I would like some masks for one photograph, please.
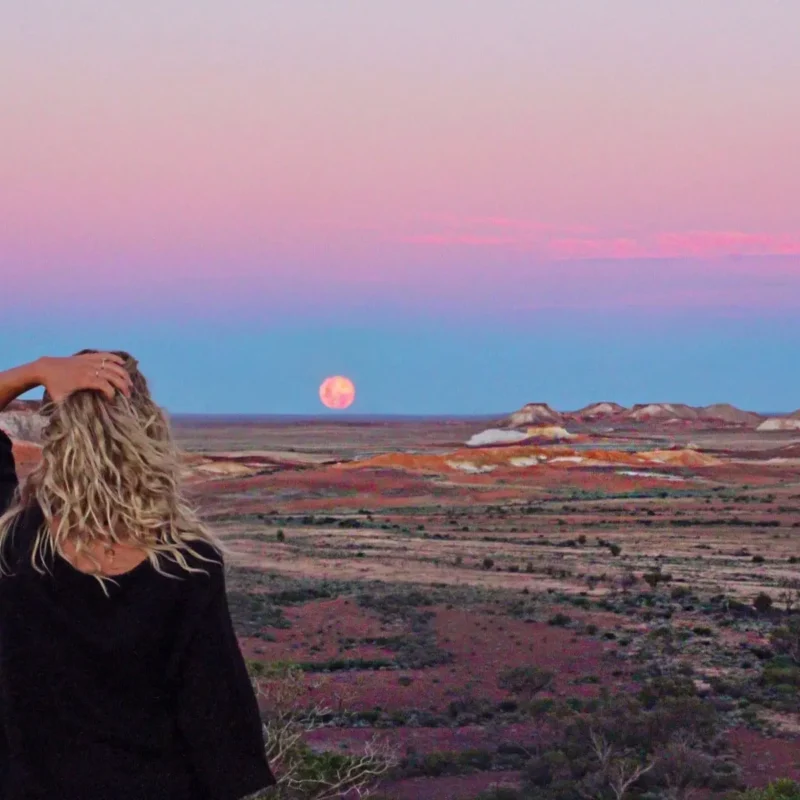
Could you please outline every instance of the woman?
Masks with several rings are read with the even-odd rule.
[[[15,800],[236,800],[275,783],[266,760],[258,708],[227,608],[221,547],[183,501],[179,488],[180,467],[163,414],[153,402],[135,360],[126,354],[85,351],[70,358],[46,358],[0,374],[0,411],[21,394],[42,384],[46,391],[42,412],[50,419],[43,435],[42,459],[19,492],[10,440],[0,431],[0,631],[0,799]]]

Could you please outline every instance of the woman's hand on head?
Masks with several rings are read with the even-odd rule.
[[[43,357],[38,362],[41,382],[54,402],[58,402],[75,392],[83,390],[94,390],[102,392],[108,399],[113,399],[117,390],[129,397],[131,389],[131,379],[123,364],[123,359],[112,353],[99,352],[67,357]]]

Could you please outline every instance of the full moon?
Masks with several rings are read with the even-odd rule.
[[[353,402],[355,398],[355,388],[353,382],[348,378],[341,376],[332,376],[325,379],[322,383],[319,389],[320,400],[327,408],[340,410],[348,408]]]

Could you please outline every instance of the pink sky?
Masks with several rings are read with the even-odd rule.
[[[244,298],[256,287],[281,291],[309,284],[369,296],[382,287],[398,287],[424,304],[433,288],[472,275],[454,294],[478,302],[492,272],[550,283],[562,281],[564,261],[600,260],[621,287],[632,269],[644,277],[633,292],[640,302],[687,304],[723,296],[768,307],[800,303],[800,105],[798,99],[800,4],[718,0],[677,0],[666,5],[635,0],[540,2],[520,0],[379,3],[357,0],[331,4],[146,0],[124,8],[97,0],[60,3],[33,0],[4,9],[0,31],[2,134],[0,141],[0,267],[6,287],[21,289],[33,277],[102,294],[146,284],[171,285],[195,279],[195,291],[213,298],[229,275]],[[587,267],[583,303],[623,303],[625,292],[596,293],[596,273]],[[687,294],[695,260],[707,262],[703,279]]]

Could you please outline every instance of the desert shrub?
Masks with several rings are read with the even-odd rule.
[[[234,589],[228,591],[227,598],[232,619],[237,632],[242,636],[257,637],[261,635],[263,628],[290,628],[290,623],[272,597],[264,594],[243,592]]]
[[[453,663],[454,657],[452,653],[438,646],[434,632],[429,630],[419,631],[412,637],[403,638],[396,648],[395,666],[406,669],[420,669]]]
[[[765,614],[771,610],[773,605],[773,601],[769,594],[761,592],[753,599],[753,606],[758,613]]]
[[[330,585],[324,582],[319,584],[313,583],[301,583],[266,595],[271,601],[277,605],[289,605],[300,604],[315,600],[334,598],[339,594],[336,586]]]
[[[767,787],[759,789],[753,789],[740,793],[729,795],[728,800],[800,800],[800,784],[794,781],[786,779],[781,779],[770,784]]]
[[[557,708],[556,701],[552,698],[535,698],[530,704],[528,708],[529,713],[535,716],[542,715],[554,712]]]
[[[681,739],[697,745],[703,744],[707,747],[713,742],[720,724],[719,715],[712,704],[697,697],[682,696],[665,699],[652,709],[648,719],[646,735],[652,745],[662,744],[671,740],[674,732],[679,732]]]
[[[388,619],[407,616],[413,609],[433,605],[435,601],[430,593],[411,588],[405,591],[394,591],[383,593],[379,592],[365,591],[358,594],[357,601],[359,606],[377,611],[384,617]]]
[[[655,639],[664,639],[668,640],[673,638],[673,630],[668,626],[661,626],[654,629],[649,632],[649,637]]]
[[[500,673],[498,680],[499,687],[529,702],[540,692],[550,687],[554,677],[553,673],[533,665],[509,668]]]
[[[362,522],[357,519],[340,519],[337,524],[339,528],[350,529],[358,529],[362,527]]]
[[[687,798],[697,788],[730,789],[736,785],[736,769],[724,757],[722,740],[717,738],[721,723],[713,706],[689,694],[690,684],[671,679],[648,686],[647,707],[639,698],[626,695],[614,697],[606,696],[567,715],[547,739],[547,744],[541,743],[522,771],[522,799],[527,800],[618,800],[629,797]]]
[[[790,582],[789,586],[781,591],[778,600],[782,603],[787,614],[792,614],[800,603],[800,580],[795,580]]]
[[[648,681],[638,694],[638,698],[646,709],[653,709],[660,703],[669,698],[675,698],[696,697],[697,691],[694,683],[690,678],[683,676],[670,677],[660,676]]]
[[[483,569],[487,570],[492,568],[494,565],[494,560],[486,556],[483,560],[482,565]]]
[[[795,615],[789,619],[786,625],[776,628],[772,633],[770,637],[770,642],[776,653],[789,657],[795,665],[800,665],[800,616]]]
[[[659,568],[651,572],[643,574],[642,578],[654,591],[660,583],[669,583],[672,579],[672,575],[668,573],[663,573]]]
[[[285,542],[285,534],[283,529],[278,529],[276,533],[276,540],[279,542]]]
[[[435,777],[461,774],[479,771],[487,771],[493,768],[497,759],[497,752],[478,748],[473,748],[460,751],[438,751],[426,753],[411,752],[398,763],[397,776],[408,777],[426,776]],[[519,756],[513,763],[519,767]]]
[[[785,687],[795,687],[800,688],[800,667],[792,663],[786,663],[780,658],[776,658],[765,666],[762,676],[762,681],[766,686]]]
[[[618,556],[622,553],[622,549],[618,544],[611,543],[609,545],[609,549],[612,556]]]
[[[266,753],[278,783],[260,796],[266,800],[335,800],[351,792],[359,797],[369,797],[377,783],[397,762],[396,754],[373,738],[359,754],[313,751],[304,741],[305,734],[319,725],[317,721],[330,715],[330,709],[319,706],[309,709],[302,705],[308,695],[309,686],[301,671],[292,666],[282,668],[272,664],[273,668],[268,680],[254,683],[255,690],[265,701],[264,733]]]
[[[478,698],[467,690],[464,694],[448,703],[447,712],[450,718],[456,722],[459,726],[474,723],[483,719],[492,718],[494,711],[490,702],[484,698]]]
[[[548,620],[548,624],[554,626],[564,627],[568,626],[571,622],[571,618],[567,615],[563,613],[559,612],[553,616]]]
[[[309,661],[297,662],[297,666],[305,672],[333,672],[359,670],[374,670],[394,667],[395,663],[386,659],[369,659],[357,658],[355,659],[330,659],[319,662],[313,662]]]
[[[399,590],[384,593],[380,591],[362,591],[357,596],[358,605],[378,611],[383,620],[390,622],[401,620],[410,626],[410,632],[397,636],[381,638],[380,645],[395,652],[394,666],[406,669],[413,669],[452,663],[453,655],[439,646],[432,625],[435,615],[433,611],[419,607],[429,606],[442,599],[433,589],[429,592],[413,588],[403,591]]]
[[[649,777],[654,784],[665,789],[665,796],[676,800],[692,797],[698,787],[712,786],[719,783],[716,758],[682,741],[674,741],[658,751],[653,772]]]

